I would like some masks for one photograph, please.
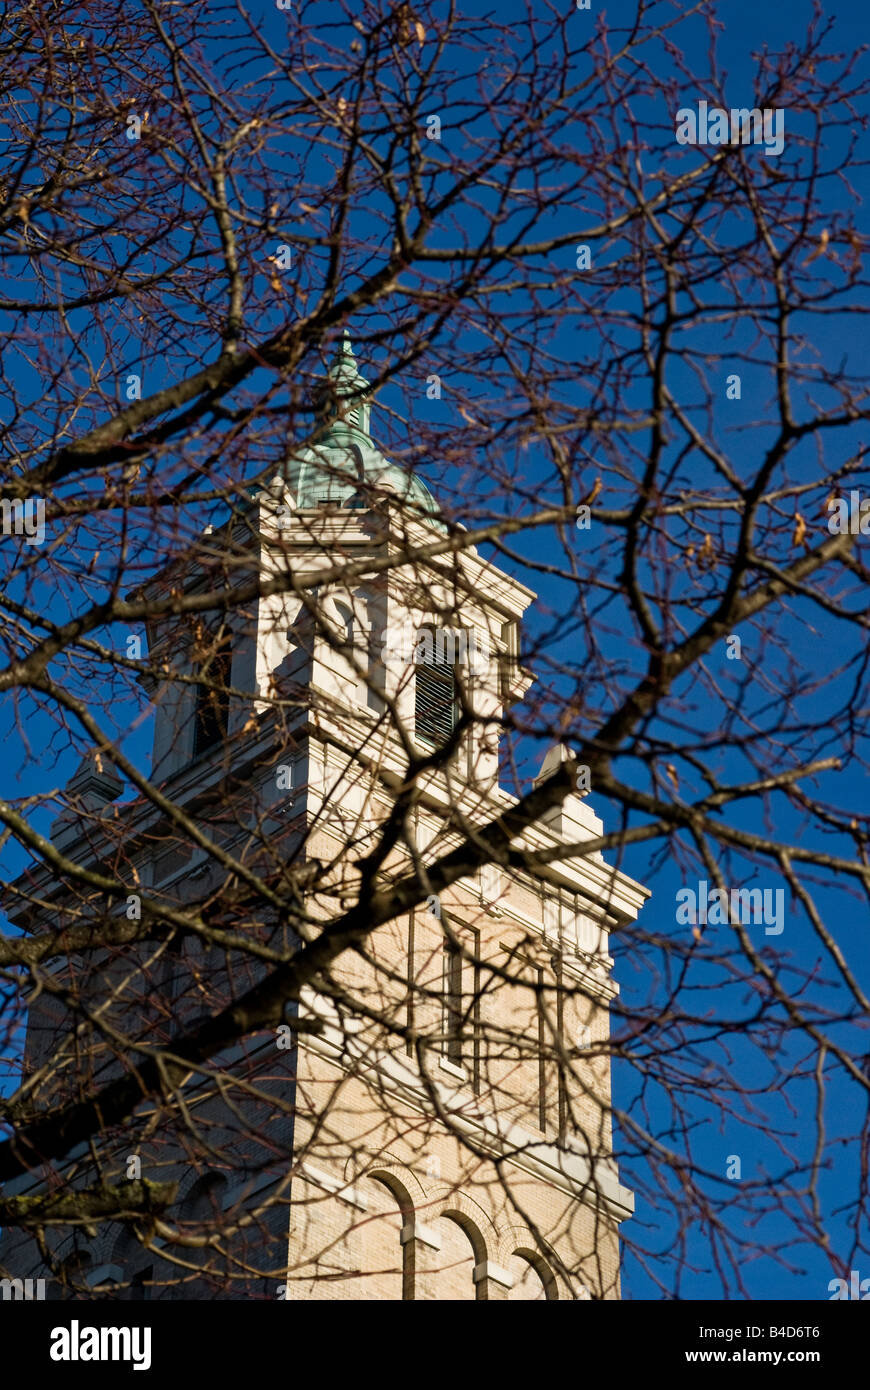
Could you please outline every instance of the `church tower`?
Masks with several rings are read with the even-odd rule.
[[[270,970],[270,952],[323,944],[343,921],[346,935],[287,1003],[284,1022],[219,1060],[225,1073],[241,1067],[245,1082],[234,1095],[208,1093],[200,1102],[202,1154],[138,1146],[142,1173],[178,1183],[178,1210],[149,1244],[147,1275],[129,1241],[100,1236],[90,1254],[90,1286],[109,1291],[138,1279],[139,1296],[203,1297],[212,1274],[172,1285],[173,1235],[197,1214],[225,1229],[231,1264],[269,1274],[251,1281],[260,1296],[289,1299],[618,1299],[618,1228],[634,1209],[612,1155],[608,1006],[616,993],[608,935],[637,917],[647,891],[595,853],[553,857],[559,845],[581,845],[603,831],[584,796],[574,793],[511,841],[511,855],[458,874],[436,892],[426,871],[510,811],[518,799],[499,786],[499,742],[506,714],[533,682],[520,663],[521,621],[535,594],[456,538],[423,481],[385,458],[371,438],[371,394],[345,334],[318,398],[316,426],[307,445],[292,446],[277,477],[202,541],[203,564],[157,576],[147,592],[209,593],[209,553],[231,556],[240,594],[254,569],[260,589],[217,620],[207,612],[152,622],[147,635],[156,715],[151,780],[202,832],[203,845],[152,804],[119,813],[120,781],[107,763],[79,769],[52,838],[77,863],[97,862],[120,819],[143,892],[206,903],[229,881],[228,857],[274,897],[292,879],[293,913],[252,912],[249,938],[263,948],[260,959],[232,966],[234,998]],[[169,1035],[203,1008],[196,984],[215,951],[195,943],[164,952],[155,989],[134,1001]],[[349,911],[362,895],[389,896],[393,884],[398,909],[369,931]],[[39,1263],[14,1242],[0,1258],[12,1272],[33,1273]],[[27,1047],[33,1064],[47,1046],[45,1018],[34,1014]],[[570,755],[556,746],[542,759],[541,783]],[[40,870],[40,902],[50,899],[49,872]],[[205,1076],[188,1081],[194,1097],[209,1089]],[[34,931],[40,915],[20,913],[21,924]],[[215,1268],[200,1249],[193,1267]]]

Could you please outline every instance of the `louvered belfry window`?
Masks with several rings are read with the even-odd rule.
[[[436,642],[434,653],[431,657],[427,654],[416,661],[416,681],[415,734],[438,747],[446,743],[455,725],[457,717],[457,687],[453,659],[448,661],[440,643]]]

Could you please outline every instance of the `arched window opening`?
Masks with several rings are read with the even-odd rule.
[[[78,1244],[78,1238],[74,1237],[73,1249],[61,1261],[58,1271],[59,1299],[74,1299],[83,1297],[83,1289],[88,1283],[88,1274],[94,1263],[92,1254]]]
[[[440,1248],[432,1253],[431,1266],[434,1296],[439,1301],[476,1301],[486,1296],[481,1282],[475,1280],[475,1267],[486,1259],[486,1248],[480,1233],[464,1215],[452,1212],[443,1214],[433,1222],[433,1228],[439,1240]]]
[[[139,1270],[133,1277],[130,1288],[129,1298],[134,1301],[151,1300],[152,1296],[152,1287],[154,1276],[154,1265],[148,1265]]]
[[[508,1293],[508,1300],[513,1301],[552,1301],[558,1298],[555,1279],[548,1265],[539,1254],[527,1250],[515,1252],[510,1258],[508,1270],[513,1277],[513,1283]]]
[[[183,1205],[183,1218],[187,1221],[214,1218],[222,1209],[222,1197],[227,1186],[227,1178],[222,1174],[207,1174],[195,1182],[188,1193]]]

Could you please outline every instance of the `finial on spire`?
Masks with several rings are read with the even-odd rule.
[[[340,395],[361,394],[367,389],[370,383],[360,373],[352,345],[349,330],[344,328],[341,340],[328,370],[328,377],[335,391]]]
[[[328,369],[325,386],[320,394],[321,408],[331,421],[330,434],[334,437],[356,433],[366,442],[370,442],[368,434],[370,409],[369,394],[370,383],[360,372],[351,342],[349,329],[345,328]],[[350,397],[354,398],[352,405],[343,407],[338,403]]]

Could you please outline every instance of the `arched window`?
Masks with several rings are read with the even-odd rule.
[[[403,1227],[411,1214],[409,1199],[396,1191],[396,1185],[385,1175],[376,1175],[361,1184],[361,1190],[371,1197],[366,1218],[359,1226],[362,1246],[362,1267],[371,1277],[359,1281],[360,1297],[371,1298],[375,1286],[378,1300],[414,1300],[414,1275],[413,1244],[402,1240]]]
[[[111,1257],[114,1263],[102,1267],[94,1273],[107,1276],[98,1281],[105,1284],[114,1283],[121,1285],[119,1291],[105,1296],[127,1301],[151,1300],[155,1295],[152,1287],[154,1279],[154,1263],[143,1263],[148,1257],[148,1252],[131,1230],[124,1230],[115,1242]],[[97,1282],[95,1276],[90,1276],[89,1283]]]
[[[189,1221],[213,1218],[222,1211],[222,1198],[227,1186],[227,1178],[222,1174],[211,1173],[199,1178],[192,1186],[183,1203],[183,1219]]]
[[[513,1277],[513,1283],[508,1293],[508,1300],[513,1301],[549,1301],[558,1299],[558,1293],[555,1279],[548,1265],[537,1252],[526,1250],[515,1252],[510,1259],[508,1270]]]
[[[64,1299],[81,1297],[83,1287],[88,1284],[88,1273],[94,1263],[92,1254],[81,1246],[79,1237],[77,1233],[73,1238],[72,1250],[61,1260],[58,1272],[58,1282],[59,1290],[57,1297]]]
[[[431,1224],[441,1247],[432,1253],[430,1264],[430,1280],[435,1298],[439,1301],[475,1301],[485,1296],[481,1282],[475,1279],[475,1267],[486,1259],[486,1249],[480,1233],[467,1218],[456,1213],[444,1213]]]
[[[152,1287],[154,1276],[154,1265],[148,1265],[136,1272],[132,1279],[128,1298],[133,1301],[149,1300],[154,1296]]]

